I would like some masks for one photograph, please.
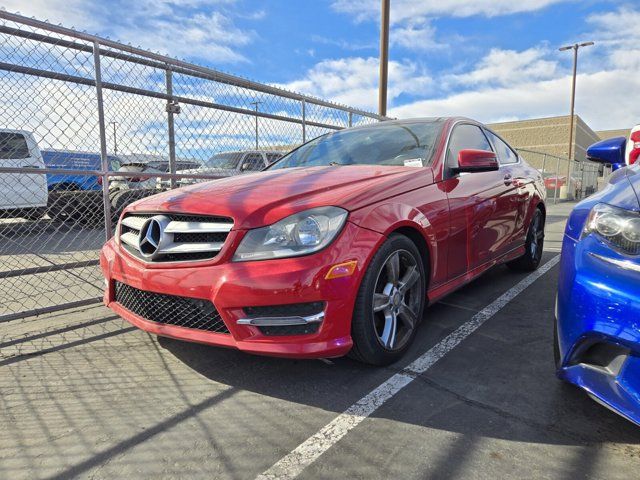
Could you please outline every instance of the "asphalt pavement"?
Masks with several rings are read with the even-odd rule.
[[[366,366],[345,358],[326,361],[297,361],[251,356],[235,351],[155,337],[132,327],[99,305],[0,323],[0,478],[254,478],[280,464],[302,445],[324,445],[300,472],[299,478],[570,479],[582,478],[633,479],[640,473],[640,429],[591,401],[583,392],[557,381],[553,372],[552,329],[557,264],[512,298],[509,292],[528,277],[499,266],[427,310],[420,330],[406,360],[385,369]],[[564,223],[570,204],[550,206],[544,263],[557,261]],[[347,414],[373,391],[397,377],[405,381],[365,416]],[[407,375],[409,365],[433,351],[445,352],[422,373]],[[451,336],[480,316],[484,320],[452,347],[438,350]],[[352,422],[343,436],[325,435],[327,425],[337,425],[336,418]]]

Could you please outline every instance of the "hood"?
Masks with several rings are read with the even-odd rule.
[[[127,210],[154,212],[171,212],[234,217],[236,229],[254,228],[271,224],[293,213],[320,206],[338,206],[351,211],[408,191],[423,187],[433,183],[433,172],[431,168],[364,166],[332,166],[270,170],[215,180],[165,192],[136,202]]]

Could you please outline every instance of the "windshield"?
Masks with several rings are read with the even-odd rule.
[[[344,130],[319,137],[293,151],[271,166],[270,169],[319,166],[348,165],[378,165],[419,167],[428,165],[431,160],[432,149],[439,135],[442,123],[438,121],[423,122],[391,123],[381,123],[364,128]]]
[[[243,154],[239,152],[231,152],[229,153],[223,153],[217,154],[212,157],[205,162],[207,167],[223,169],[235,169]]]

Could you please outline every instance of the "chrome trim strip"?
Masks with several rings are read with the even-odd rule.
[[[223,243],[221,242],[211,242],[189,243],[175,243],[171,242],[166,248],[160,248],[158,252],[161,254],[188,253],[217,252],[222,249]]]
[[[131,232],[127,232],[127,233],[121,235],[120,238],[121,241],[135,248],[139,248],[139,244],[138,235],[135,234]]]
[[[632,262],[628,260],[622,260],[603,256],[589,251],[589,255],[595,258],[604,262],[612,264],[625,270],[632,271],[640,273],[640,265]]]
[[[135,216],[127,216],[121,222],[124,226],[140,231],[146,222],[147,218]]]
[[[165,233],[229,233],[233,227],[233,223],[207,222],[197,222],[175,221],[171,221],[165,230]]]
[[[324,312],[305,317],[296,316],[288,317],[266,317],[246,318],[238,319],[237,324],[241,325],[264,326],[283,326],[306,325],[312,323],[322,322],[324,318]]]

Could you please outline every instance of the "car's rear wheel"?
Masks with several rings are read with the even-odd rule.
[[[366,272],[358,293],[352,323],[352,336],[354,345],[350,355],[359,361],[375,365],[387,365],[395,362],[402,357],[413,341],[423,312],[426,300],[426,290],[425,270],[420,253],[414,243],[403,235],[392,235],[377,251]]]
[[[512,261],[507,263],[508,267],[514,270],[523,271],[534,271],[539,267],[542,256],[544,244],[544,238],[545,218],[544,214],[540,208],[536,208],[529,227],[526,239],[525,248],[525,254],[518,258]]]

